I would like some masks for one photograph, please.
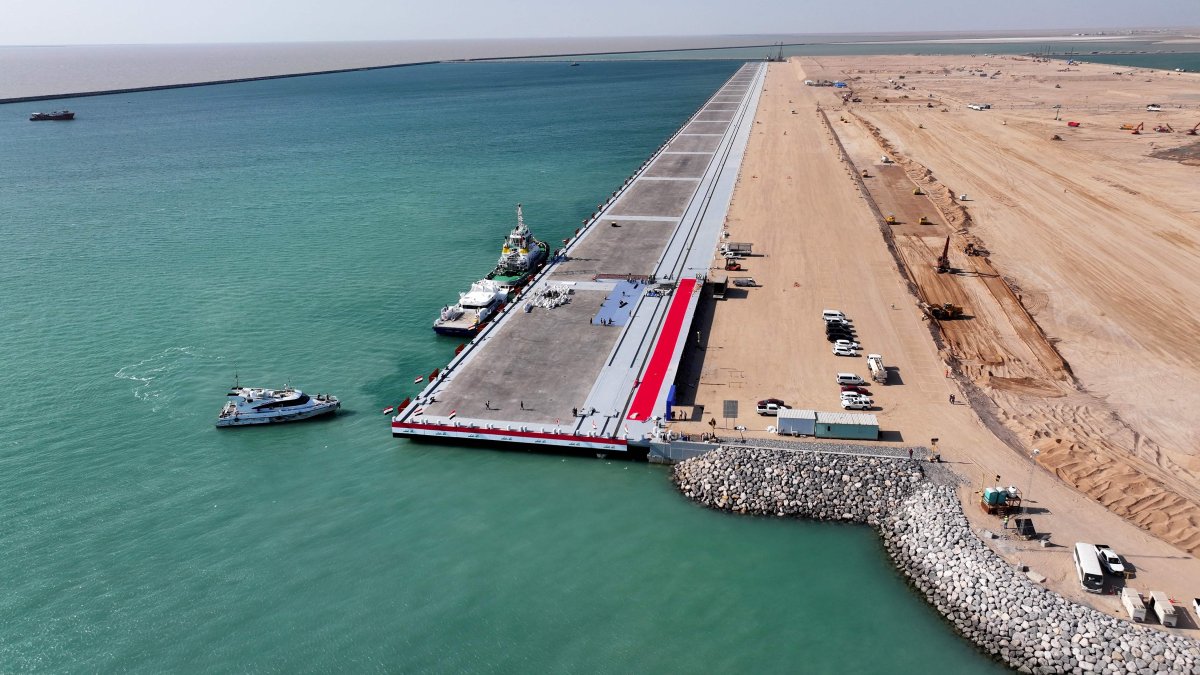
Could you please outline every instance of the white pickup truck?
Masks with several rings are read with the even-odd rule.
[[[1113,576],[1122,577],[1126,577],[1126,569],[1120,557],[1106,544],[1097,544],[1096,546],[1099,560],[1102,566]]]

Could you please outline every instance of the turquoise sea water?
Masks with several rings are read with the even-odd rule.
[[[864,528],[732,517],[700,509],[676,494],[665,469],[641,464],[413,444],[392,439],[381,409],[414,392],[413,377],[445,364],[456,345],[428,329],[438,308],[491,268],[519,200],[535,233],[554,242],[566,235],[737,68],[734,62],[640,63],[567,66],[541,63],[440,65],[62,101],[80,116],[74,123],[29,123],[29,106],[0,106],[0,384],[8,394],[0,445],[0,671],[35,671],[748,672],[982,672],[1000,669],[958,637],[893,573],[873,532]],[[335,419],[280,427],[218,431],[211,425],[236,371],[243,383],[335,392],[347,406]]]

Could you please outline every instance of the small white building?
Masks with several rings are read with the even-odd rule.
[[[814,436],[817,416],[816,411],[808,410],[780,409],[777,418],[777,431],[780,435],[803,436]]]
[[[1146,617],[1146,609],[1139,591],[1132,587],[1127,586],[1121,589],[1121,601],[1127,612],[1132,620],[1138,622],[1144,622]]]
[[[1174,606],[1167,595],[1160,591],[1151,591],[1149,595],[1149,608],[1154,611],[1162,625],[1166,627],[1175,627],[1177,620],[1177,613]]]

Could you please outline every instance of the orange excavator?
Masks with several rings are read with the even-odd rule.
[[[1139,123],[1136,127],[1132,129],[1131,134],[1135,135],[1139,135],[1144,127],[1144,123]]]

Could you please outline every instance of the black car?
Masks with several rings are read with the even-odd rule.
[[[836,334],[841,335],[854,335],[855,333],[854,329],[840,328],[826,328],[826,334],[827,336]]]
[[[827,335],[827,341],[832,343],[841,340],[847,340],[854,341],[854,336],[847,334],[842,334],[834,333]]]

